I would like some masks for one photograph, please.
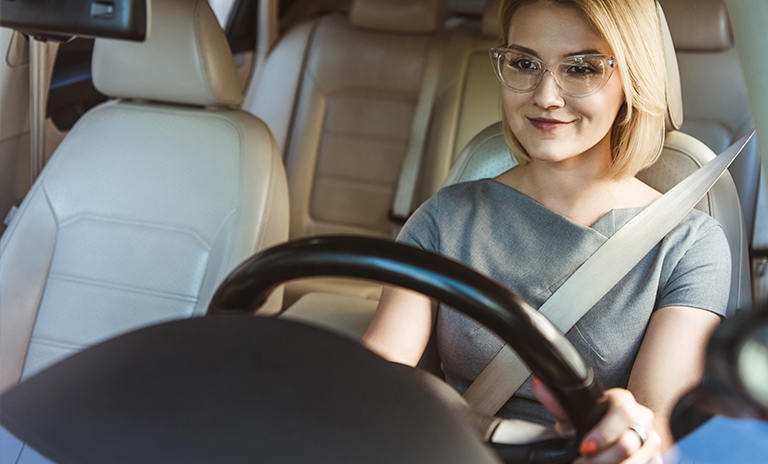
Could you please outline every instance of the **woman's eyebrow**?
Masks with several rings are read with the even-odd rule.
[[[584,49],[586,50],[581,50],[573,52],[571,52],[564,56],[584,55],[597,54],[603,54],[602,52],[596,49]]]
[[[505,48],[518,51],[535,57],[539,57],[536,51],[526,47],[516,44],[508,44]],[[562,55],[564,57],[579,55],[604,54],[599,50],[592,48],[580,50],[569,52]]]
[[[538,56],[536,52],[537,51],[532,50],[532,49],[515,44],[510,44],[505,47],[506,48],[518,51],[526,54],[534,56]]]

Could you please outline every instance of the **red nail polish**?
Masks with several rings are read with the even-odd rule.
[[[542,383],[538,378],[534,377],[532,380],[532,386],[534,387],[538,387]]]
[[[580,447],[579,451],[581,455],[588,455],[594,453],[598,448],[597,444],[594,440],[590,439],[582,443]]]

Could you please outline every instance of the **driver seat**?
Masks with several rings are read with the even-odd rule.
[[[683,122],[683,108],[681,87],[678,66],[671,35],[663,11],[659,5],[666,60],[668,85],[666,125],[666,133],[662,154],[656,163],[637,174],[637,178],[659,191],[663,194],[717,155],[698,139],[678,131]],[[732,259],[731,288],[728,306],[728,316],[740,310],[750,310],[752,305],[749,261],[747,247],[747,232],[735,184],[730,174],[727,170],[720,179],[699,203],[696,208],[708,214],[720,222],[730,245]],[[513,167],[516,163],[505,141],[500,123],[495,123],[479,133],[466,145],[444,182],[444,186],[462,182],[494,177]]]

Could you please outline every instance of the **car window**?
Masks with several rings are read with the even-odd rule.
[[[230,14],[237,0],[209,0],[210,5],[218,20],[222,28],[226,30],[226,29]]]

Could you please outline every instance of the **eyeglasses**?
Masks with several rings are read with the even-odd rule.
[[[582,97],[590,95],[596,92],[608,81],[615,67],[615,58],[609,55],[594,54],[567,56],[554,65],[549,67],[539,58],[511,49],[499,47],[490,49],[490,56],[497,76],[503,85],[513,91],[522,93],[531,91],[537,88],[541,81],[545,72],[549,72],[553,77],[556,85],[563,93],[575,97]]]

